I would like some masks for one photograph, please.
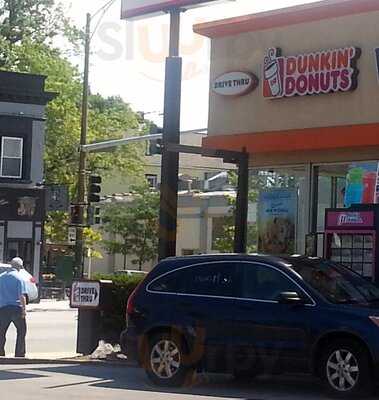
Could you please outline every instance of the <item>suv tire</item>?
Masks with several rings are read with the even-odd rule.
[[[145,356],[145,368],[148,378],[156,385],[166,387],[173,387],[182,386],[190,383],[194,375],[194,369],[191,365],[186,365],[186,357],[185,346],[183,342],[183,338],[178,334],[163,333],[156,334],[149,338],[147,349]]]
[[[370,366],[370,357],[367,350],[360,344],[353,340],[344,339],[334,341],[323,350],[319,367],[320,369],[320,375],[323,380],[330,395],[337,398],[360,398],[368,396],[372,393],[373,385],[373,381]]]

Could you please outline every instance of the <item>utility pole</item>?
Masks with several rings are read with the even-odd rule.
[[[85,36],[85,51],[84,68],[83,87],[82,102],[81,125],[79,164],[78,178],[77,199],[77,203],[80,207],[78,224],[76,228],[75,264],[75,277],[80,278],[83,276],[84,244],[83,228],[84,224],[84,212],[86,201],[86,152],[82,151],[82,146],[86,145],[88,126],[88,103],[89,81],[89,66],[91,31],[91,15],[87,12]]]
[[[163,144],[161,174],[160,222],[159,227],[159,252],[158,256],[159,260],[176,255],[177,217],[178,193],[178,184],[179,154],[167,150],[169,144],[180,144],[180,114],[181,92],[182,70],[182,60],[179,56],[180,22],[181,9],[174,9],[170,11],[170,32],[169,55],[166,59],[165,80],[164,112],[163,135]]]

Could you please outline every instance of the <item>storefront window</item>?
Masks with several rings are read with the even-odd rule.
[[[324,233],[325,221],[325,210],[328,208],[337,208],[344,207],[344,197],[346,182],[346,178],[350,164],[330,164],[328,165],[323,165],[317,166],[318,171],[317,208],[317,232]]]

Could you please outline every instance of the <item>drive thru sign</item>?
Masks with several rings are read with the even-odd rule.
[[[221,0],[122,0],[122,19],[131,19],[136,18],[147,17],[160,14],[176,8],[192,8],[201,6],[209,3],[213,3]]]
[[[71,294],[71,302],[70,306],[73,308],[96,308],[99,306],[100,286],[100,281],[74,281],[72,285]]]

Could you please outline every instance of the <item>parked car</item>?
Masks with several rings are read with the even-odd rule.
[[[129,277],[142,277],[146,275],[147,273],[148,272],[137,270],[133,270],[127,269],[129,270],[118,270],[113,273],[116,275],[125,275]]]
[[[38,287],[37,287],[35,278],[25,269],[23,268],[19,270],[19,273],[21,277],[24,281],[26,286],[27,294],[27,301],[28,303],[37,301],[39,298]],[[0,274],[1,274],[12,268],[9,264],[0,264]]]
[[[345,267],[320,258],[296,257],[277,257],[258,255],[208,255],[170,258],[160,262],[130,296],[127,305],[127,328],[121,335],[122,348],[129,358],[138,362],[146,371],[150,379],[157,385],[172,386],[184,384],[194,371],[200,369],[206,372],[231,372],[237,377],[252,377],[264,372],[273,373],[308,371],[321,378],[331,393],[343,397],[360,397],[369,392],[378,374],[379,356],[379,288]]]

